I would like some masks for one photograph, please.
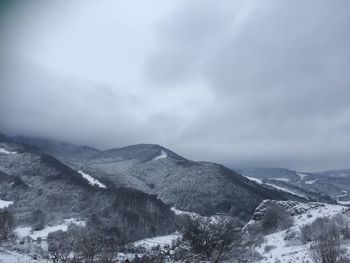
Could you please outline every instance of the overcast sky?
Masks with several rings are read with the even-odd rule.
[[[217,1],[163,0],[141,1],[95,0],[51,1],[13,0],[1,1],[0,36],[0,131],[10,135],[31,135],[58,139],[80,144],[87,144],[103,149],[141,143],[158,143],[192,160],[214,161],[233,167],[284,167],[306,171],[350,167],[350,0],[237,0]]]

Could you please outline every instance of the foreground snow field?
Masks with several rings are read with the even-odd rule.
[[[312,262],[308,250],[310,243],[303,244],[301,240],[301,235],[300,228],[315,221],[318,218],[325,217],[330,218],[340,214],[344,214],[350,210],[348,208],[340,205],[334,205],[315,203],[302,203],[287,201],[280,201],[279,203],[287,207],[289,206],[289,210],[293,216],[294,221],[291,227],[281,231],[264,236],[264,241],[260,246],[256,247],[256,251],[264,258],[257,262],[266,263],[274,263],[278,262],[283,263],[288,263],[292,262],[295,263]],[[296,236],[293,238],[288,238],[292,232]],[[253,224],[255,220],[253,219],[247,224]],[[256,210],[259,211],[259,206]]]

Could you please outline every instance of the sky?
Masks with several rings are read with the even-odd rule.
[[[25,135],[57,139],[104,149],[140,143],[155,143],[166,147],[189,159],[218,162],[234,168],[253,167],[284,167],[301,171],[313,171],[350,167],[350,0],[266,0],[171,1],[167,0],[140,1],[98,0],[47,1],[33,0],[12,0],[0,2],[0,131],[8,135]]]

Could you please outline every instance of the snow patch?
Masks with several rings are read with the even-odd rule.
[[[154,247],[160,246],[163,250],[166,247],[171,247],[172,244],[180,237],[179,233],[175,232],[175,233],[168,235],[155,237],[151,238],[147,238],[134,242],[133,244],[138,247],[143,247],[147,249],[147,250],[151,250]]]
[[[167,153],[165,151],[161,150],[161,154],[155,157],[153,160],[159,160],[167,158]]]
[[[81,171],[77,171],[84,177],[82,178],[86,179],[89,183],[90,184],[94,186],[96,185],[101,188],[106,188],[106,186],[100,182],[99,181],[88,174],[85,173]]]
[[[192,217],[195,217],[200,216],[196,213],[187,211],[177,209],[174,207],[171,208],[171,209],[176,215],[180,215],[184,214],[188,215]]]
[[[294,192],[289,190],[289,189],[279,186],[268,183],[264,184],[272,187],[278,190],[292,194],[303,198],[307,198],[305,196],[301,195],[298,194]]]
[[[0,154],[4,154],[8,155],[13,154],[17,154],[17,152],[15,152],[9,151],[4,148],[0,148]]]
[[[70,219],[66,219],[60,224],[53,226],[47,226],[43,229],[38,231],[32,231],[32,227],[17,227],[14,231],[16,235],[20,238],[27,237],[27,236],[35,240],[38,238],[46,239],[49,233],[61,230],[63,231],[67,231],[68,227],[70,224],[74,224],[80,226],[86,226],[86,225],[85,221],[79,220],[78,220],[74,218]]]
[[[0,209],[2,209],[8,207],[8,206],[13,204],[15,202],[11,201],[7,201],[3,200],[0,199]]]
[[[310,185],[315,183],[317,180],[315,179],[316,180],[305,181],[305,185],[306,184]]]
[[[269,178],[272,180],[280,181],[284,182],[288,182],[291,180],[287,178]]]
[[[303,180],[307,175],[308,177],[308,174],[300,173],[296,173],[299,175],[300,179],[301,180]]]
[[[252,177],[250,177],[246,176],[246,178],[259,184],[263,184],[263,182],[259,179]]]
[[[289,193],[303,198],[307,198],[306,197],[298,194],[294,192],[289,190],[289,189],[272,184],[268,183],[265,183],[263,182],[259,179],[252,177],[250,177],[246,176],[246,178],[259,184],[269,186],[281,191]]]
[[[0,263],[27,263],[31,262],[40,263],[47,263],[49,262],[45,259],[35,259],[35,260],[30,256],[26,254],[22,254],[18,252],[7,250],[4,248],[0,248]]]

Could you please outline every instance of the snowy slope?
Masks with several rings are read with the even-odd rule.
[[[47,226],[43,229],[39,231],[31,231],[31,227],[17,227],[14,231],[16,235],[20,238],[27,237],[27,236],[35,240],[38,238],[46,239],[49,233],[61,230],[63,231],[67,231],[68,227],[70,224],[74,224],[80,226],[84,226],[86,225],[85,221],[83,221],[73,218],[69,219],[66,219],[60,224],[52,226]]]
[[[106,188],[106,186],[96,179],[92,177],[92,176],[88,174],[83,172],[84,171],[78,171],[83,177],[85,179],[90,183],[88,184],[94,185],[92,186],[96,185],[101,188]]]
[[[307,197],[303,195],[301,195],[288,189],[284,187],[279,186],[269,183],[265,183],[261,180],[257,178],[253,177],[245,176],[246,178],[259,184],[271,187],[283,192],[284,192],[301,197],[302,198],[306,198],[307,200]],[[278,180],[281,181],[286,181],[284,180]]]
[[[167,158],[167,153],[165,151],[161,150],[161,154],[155,157],[153,160],[159,160]]]
[[[9,151],[4,148],[0,148],[0,154],[4,154],[8,155],[13,154],[17,154],[17,152]]]
[[[152,238],[148,238],[137,241],[133,243],[136,247],[143,247],[147,249],[148,250],[150,250],[155,247],[160,246],[161,249],[164,249],[164,247],[171,247],[172,244],[180,237],[178,233],[177,232],[170,235],[154,237]]]
[[[300,228],[307,224],[309,224],[321,217],[328,217],[330,218],[338,214],[348,211],[347,207],[339,205],[334,205],[315,203],[302,203],[287,201],[279,201],[278,203],[283,205],[293,216],[294,221],[291,227],[281,231],[264,236],[264,242],[255,248],[258,253],[264,258],[258,261],[260,263],[273,263],[277,262],[284,263],[294,262],[292,263],[312,262],[308,252],[309,244],[303,244],[301,241],[301,237]],[[260,213],[264,212],[259,210],[265,205],[262,203],[257,209],[255,216],[256,218],[260,218]],[[292,233],[294,233],[295,237],[289,239],[288,236]],[[252,219],[248,224],[254,224],[256,220]]]
[[[8,206],[13,204],[13,201],[9,201],[1,200],[0,198],[0,209],[2,209],[8,207]]]

